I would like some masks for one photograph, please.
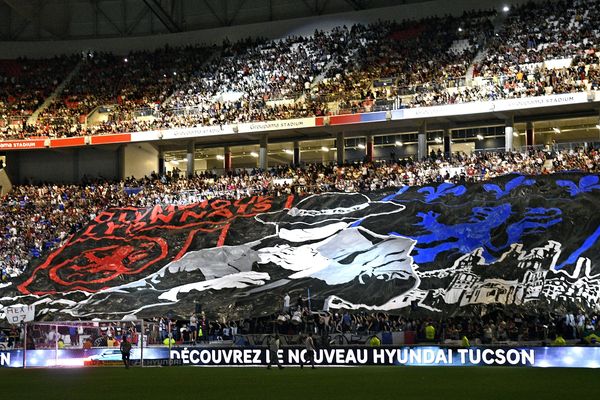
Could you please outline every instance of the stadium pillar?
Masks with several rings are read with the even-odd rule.
[[[553,148],[553,140],[552,133],[544,133],[543,137],[544,145],[549,149]]]
[[[117,151],[117,160],[118,176],[121,180],[126,178],[125,175],[125,149],[126,145],[120,145]]]
[[[77,148],[74,149],[73,158],[73,182],[78,182],[80,178],[79,174],[80,154],[80,150]]]
[[[232,168],[232,157],[231,150],[229,146],[225,146],[224,149],[224,167],[225,171],[230,171]]]
[[[295,166],[299,166],[301,161],[300,145],[299,141],[294,141],[293,144],[293,157],[292,164]]]
[[[366,139],[366,161],[369,162],[373,162],[374,160],[374,143],[373,136],[371,135],[367,135]]]
[[[451,159],[452,153],[451,147],[452,135],[452,131],[448,128],[444,128],[443,136],[443,140],[444,154],[447,159]]]
[[[19,160],[20,156],[19,152],[15,152],[11,151],[6,153],[6,160],[4,168],[10,179],[12,184],[16,184],[22,182],[20,175],[20,166],[21,162]],[[118,164],[117,165],[117,172],[118,170]],[[118,163],[118,158],[116,162]]]
[[[336,144],[336,160],[338,165],[342,165],[344,162],[345,154],[344,156],[345,150],[345,143],[344,136],[343,132],[339,132],[337,133]]]
[[[166,174],[165,167],[165,158],[164,151],[161,146],[159,149],[158,169],[158,172],[159,176],[163,176]]]
[[[321,161],[323,164],[327,164],[329,161],[329,159],[330,155],[328,151],[321,151]]]
[[[186,159],[187,161],[187,175],[188,177],[192,177],[194,175],[195,171],[195,167],[194,162],[195,164],[194,153],[194,141],[189,141],[187,145]]]
[[[514,125],[514,121],[511,117],[505,121],[505,152],[509,152],[513,151],[513,139]]]
[[[427,122],[423,121],[422,125],[419,127],[418,138],[418,148],[417,155],[419,161],[427,157],[428,153],[427,134]]]
[[[525,135],[526,141],[526,145],[528,149],[531,147],[535,146],[535,135],[534,124],[532,121],[528,121],[526,125],[526,137]]]
[[[267,160],[268,152],[268,138],[266,134],[260,137],[259,159],[259,168],[263,170],[266,170],[268,166]]]

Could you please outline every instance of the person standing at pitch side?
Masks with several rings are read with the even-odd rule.
[[[275,334],[275,336],[270,338],[269,348],[270,356],[270,360],[267,369],[271,369],[271,365],[274,363],[277,365],[279,369],[283,369],[283,366],[282,366],[278,356],[278,351],[280,348],[280,338],[278,334]]]
[[[312,332],[309,332],[304,342],[306,351],[306,363],[310,362],[312,369],[315,369],[314,361],[315,355],[315,351],[316,351],[313,338],[312,336]],[[299,366],[302,368],[304,367],[304,362]]]
[[[120,350],[122,355],[122,359],[124,363],[126,369],[128,369],[130,365],[130,361],[131,343],[127,340],[127,336],[123,334],[123,339],[120,346]]]

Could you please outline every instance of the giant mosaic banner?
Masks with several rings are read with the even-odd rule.
[[[143,318],[171,313],[187,317],[199,303],[206,311],[236,318],[267,315],[280,310],[285,292],[294,299],[309,294],[312,309],[356,309],[396,311],[410,307],[447,315],[479,313],[486,307],[507,307],[524,313],[577,308],[588,310],[597,307],[600,294],[599,258],[600,216],[600,183],[598,175],[570,174],[533,176],[510,175],[484,183],[438,183],[422,187],[405,187],[367,194],[327,193],[303,197],[289,196],[278,198],[258,196],[237,200],[214,200],[182,206],[157,206],[148,209],[118,208],[106,210],[59,249],[28,269],[22,277],[0,288],[0,304],[4,307],[17,304],[36,304],[37,319],[119,318],[132,314]]]

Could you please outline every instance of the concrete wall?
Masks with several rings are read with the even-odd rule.
[[[475,149],[479,150],[484,149],[504,149],[505,145],[505,138],[503,137],[495,137],[491,138],[484,138],[484,140],[476,140],[475,143]]]
[[[4,169],[0,169],[0,194],[3,196],[10,192],[12,189],[12,184],[10,178],[6,172],[7,171],[3,168]]]
[[[6,152],[6,170],[13,183],[39,183],[43,182],[72,183],[79,182],[85,177],[93,179],[99,178],[112,179],[119,179],[119,167],[118,146],[104,146],[100,148],[84,148],[57,150],[27,151]]]
[[[394,153],[396,159],[399,159],[407,157],[416,157],[417,151],[417,144],[407,144],[402,146],[395,146],[375,147],[375,158],[383,160],[389,160],[392,152]]]
[[[128,144],[123,146],[120,157],[123,158],[121,176],[126,177],[134,177],[138,179],[149,175],[153,172],[158,172],[158,151],[155,147],[148,143],[138,143],[134,144]]]
[[[79,156],[78,160],[79,164],[78,179],[82,179],[84,175],[95,178],[99,177],[108,179],[119,178],[119,161],[117,153],[119,146],[115,145],[116,146],[108,146],[90,148],[88,147],[79,149]]]
[[[6,169],[13,183],[39,183],[43,182],[72,183],[81,182],[84,178],[93,179],[101,178],[114,180],[129,177],[141,178],[152,173],[158,171],[158,150],[150,144],[146,143],[139,144],[115,145],[96,147],[88,147],[72,149],[12,152],[7,152],[6,157],[7,162]]]

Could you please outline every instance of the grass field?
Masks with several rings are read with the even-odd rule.
[[[100,367],[75,369],[2,369],[0,373],[2,399],[100,399],[104,400],[119,399],[235,399],[321,399],[326,400],[347,399],[434,399],[438,400],[463,399],[505,400],[520,399],[572,399],[581,396],[593,398],[600,394],[600,374],[598,370],[584,369],[536,369],[532,368],[472,367],[439,368],[431,367],[379,367],[299,369],[291,368],[267,370],[263,368],[200,368],[189,367],[135,368]]]

